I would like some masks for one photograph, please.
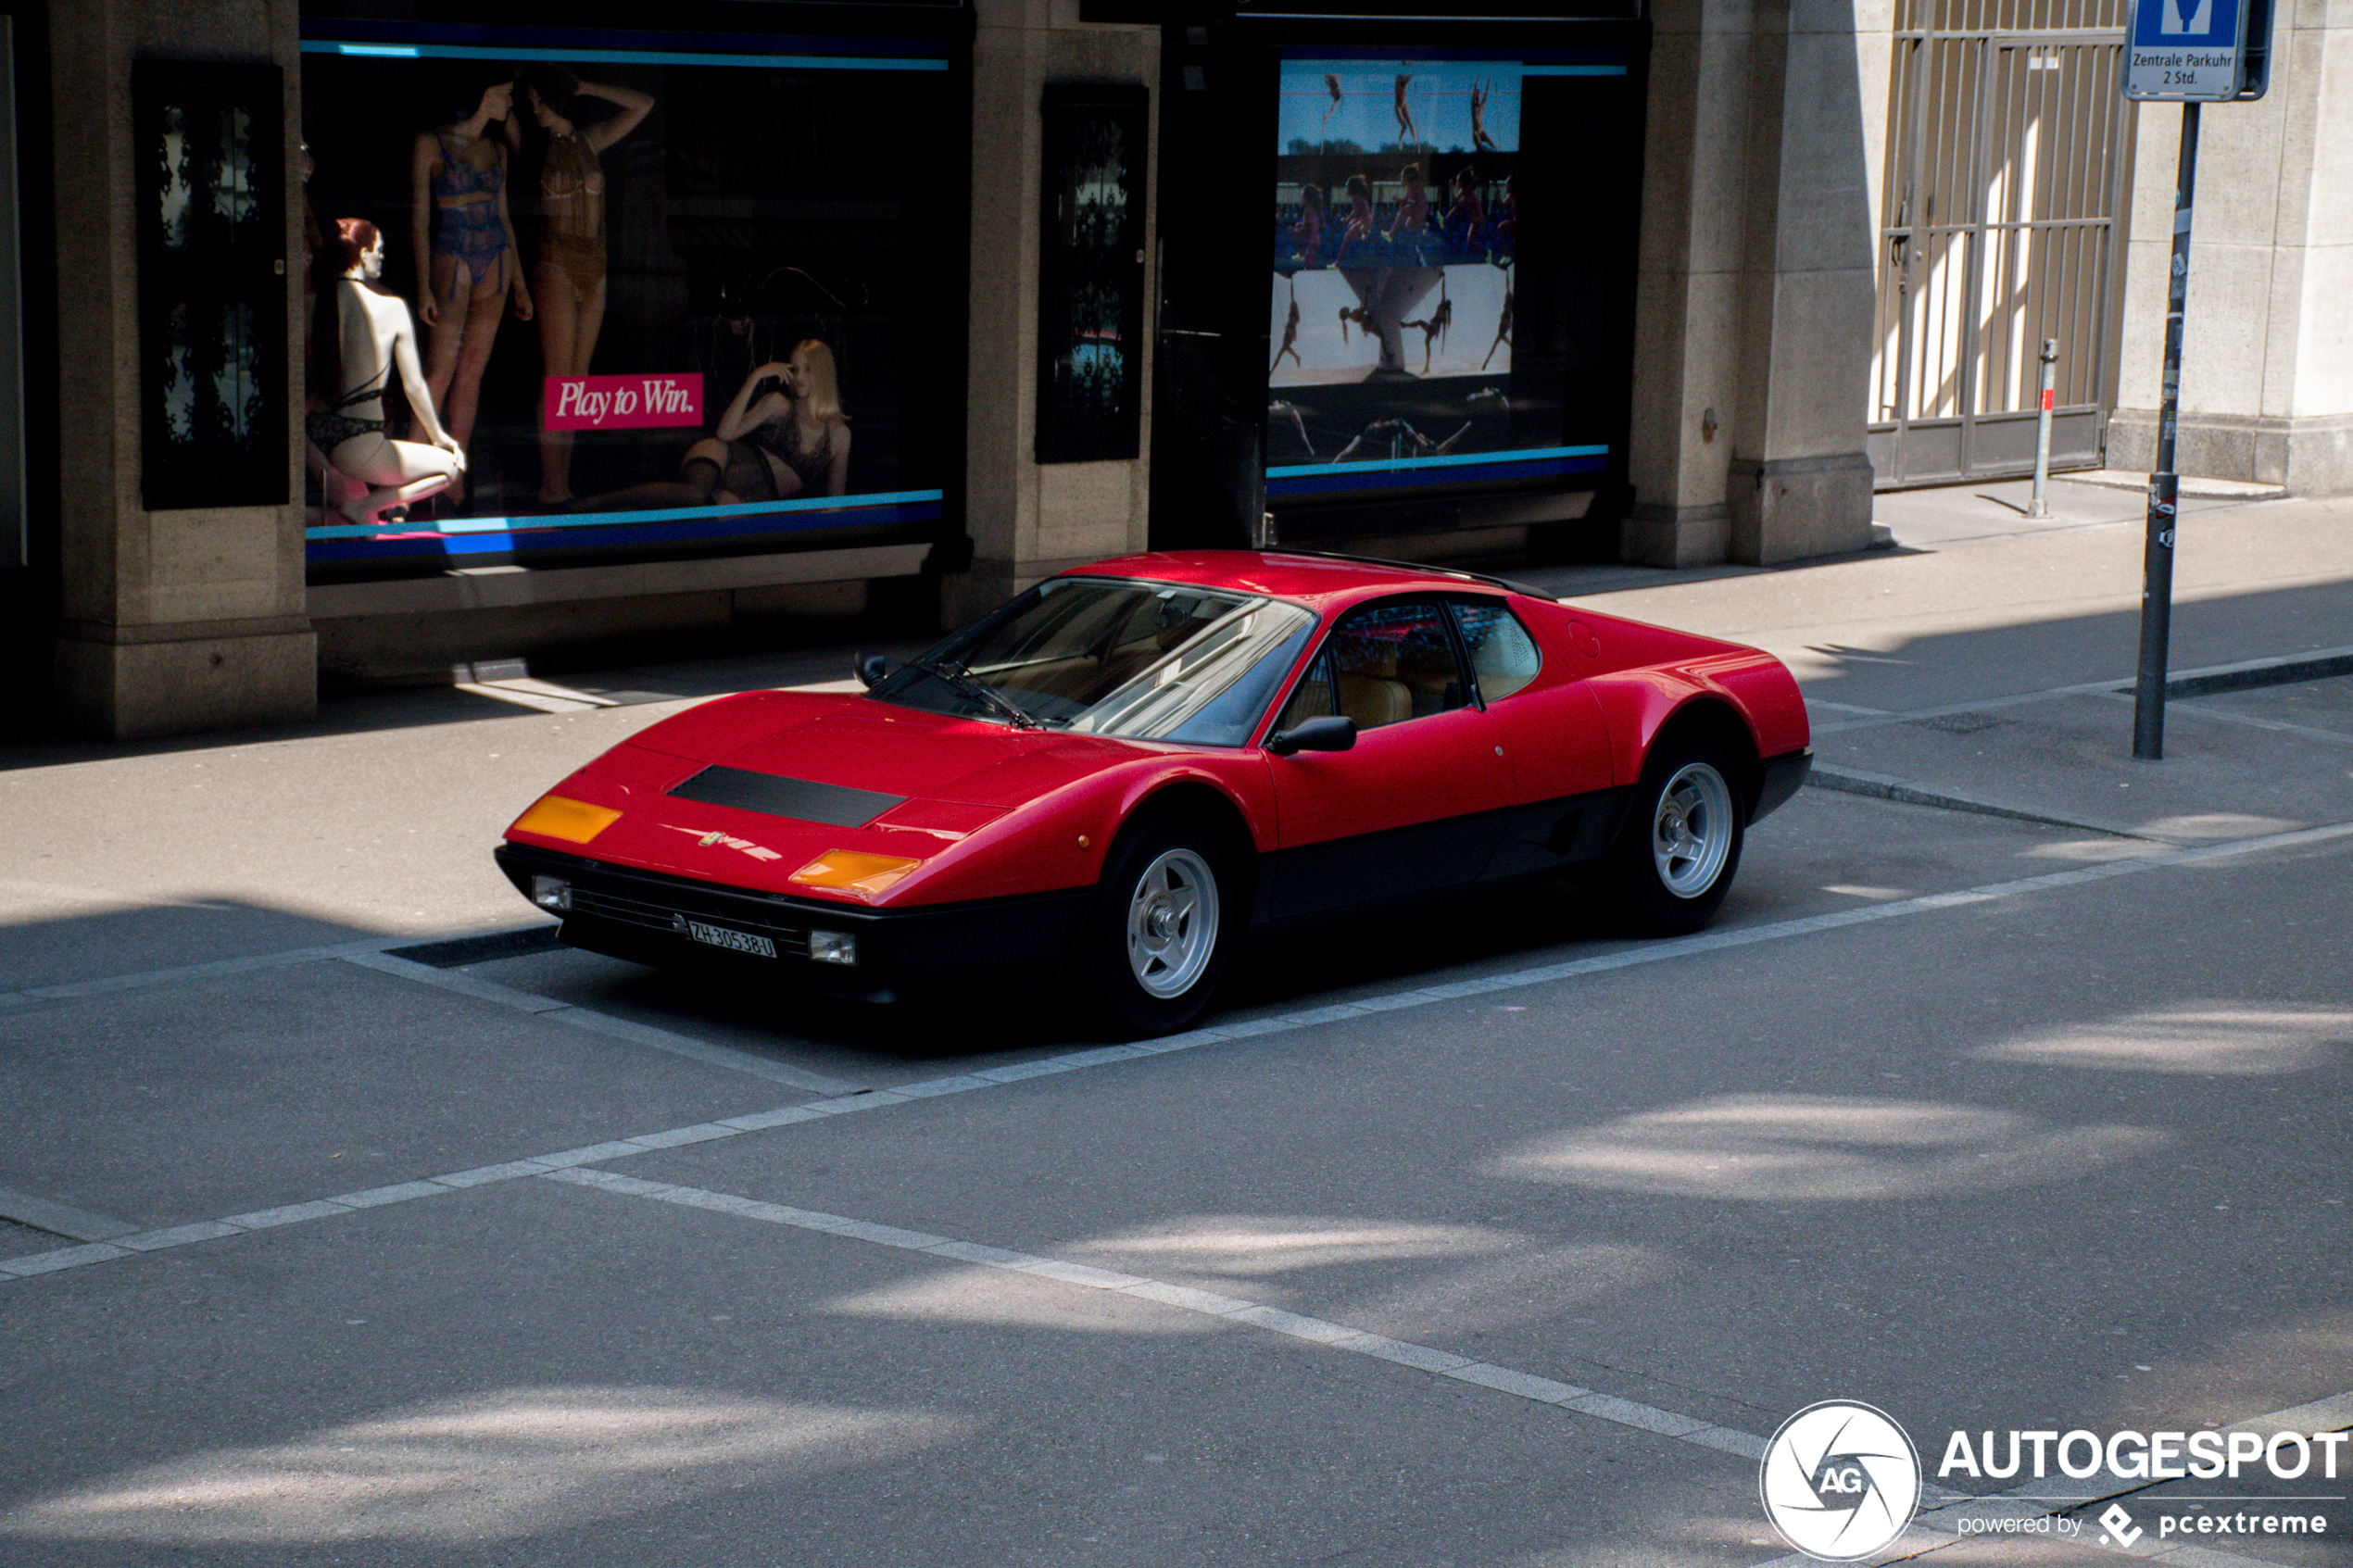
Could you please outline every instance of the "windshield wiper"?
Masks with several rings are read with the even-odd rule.
[[[959,692],[998,711],[1018,729],[1042,728],[1042,721],[1012,701],[1001,693],[961,666],[918,658],[907,661],[910,666],[941,680]]]

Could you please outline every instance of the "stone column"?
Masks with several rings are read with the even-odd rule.
[[[316,710],[316,644],[307,618],[299,440],[289,442],[288,505],[149,512],[141,503],[141,373],[135,254],[132,65],[136,54],[277,62],[285,72],[285,190],[299,192],[297,5],[292,0],[194,6],[167,0],[57,0],[50,9],[58,262],[61,621],[55,657],[58,717],[79,732],[123,739],[306,717]],[[300,386],[298,295],[288,280],[289,384]],[[299,197],[288,201],[287,255],[298,257]]]
[[[1147,265],[1145,330],[1139,345],[1143,451],[1133,460],[1039,464],[1035,456],[1042,143],[1041,100],[1048,82],[1137,82],[1153,90],[1151,143],[1146,160],[1144,241],[1148,261],[1154,255],[1160,34],[1151,27],[1080,23],[1076,0],[979,0],[974,56],[973,193],[967,514],[975,558],[955,595],[954,614],[968,618],[1054,571],[1146,547],[1151,379],[1151,300],[1156,296],[1157,273]]]
[[[1854,0],[1667,0],[1655,13],[1631,464],[1638,506],[1620,533],[1624,558],[1666,566],[1730,559],[1766,563],[1862,548],[1870,543],[1871,480],[1865,438],[1874,278],[1865,104],[1884,105],[1888,21],[1883,0],[1860,18]]]
[[[2175,465],[2183,474],[2280,484],[2302,495],[2353,493],[2353,94],[2345,83],[2353,64],[2353,9],[2330,0],[2283,0],[2275,30],[2271,83],[2265,99],[2202,107]],[[2118,409],[2108,429],[2108,466],[2146,472],[2154,463],[2181,112],[2174,105],[2139,105],[2124,298]]]
[[[1731,558],[1757,565],[1860,549],[1869,546],[1873,477],[1866,440],[1875,278],[1863,80],[1866,50],[1878,60],[1881,89],[1871,118],[1882,115],[1887,23],[1867,31],[1856,0],[1792,0],[1759,5],[1750,103],[1749,194],[1742,283],[1740,383],[1726,492]]]
[[[1628,561],[1669,568],[1722,561],[1730,546],[1725,479],[1733,444],[1725,425],[1737,410],[1740,273],[1745,215],[1754,16],[1750,0],[1664,0],[1655,10],[1636,307],[1636,345],[1629,467],[1637,505],[1620,531],[1619,554]]]

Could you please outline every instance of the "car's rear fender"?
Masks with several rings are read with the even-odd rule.
[[[1753,816],[1763,788],[1764,771],[1754,732],[1730,704],[1712,695],[1702,695],[1676,709],[1657,729],[1643,755],[1644,764],[1662,746],[1717,746],[1730,754],[1741,772],[1733,784],[1742,792],[1744,816]]]
[[[1803,746],[1802,732],[1795,746],[1768,750],[1735,694],[1714,682],[1685,671],[1648,670],[1599,677],[1589,683],[1604,711],[1612,738],[1614,782],[1623,786],[1634,784],[1662,739],[1704,734],[1724,745],[1739,759],[1743,776],[1740,783],[1753,812],[1762,788],[1764,759]]]

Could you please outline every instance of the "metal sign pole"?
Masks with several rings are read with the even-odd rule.
[[[2036,453],[2031,501],[2028,517],[2042,521],[2050,517],[2047,492],[2055,393],[2055,365],[2057,356],[2057,342],[2054,338],[2042,341],[2040,356],[2040,377]]]
[[[2145,579],[2135,701],[2133,756],[2141,759],[2161,759],[2179,480],[2174,470],[2180,376],[2200,109],[2198,101],[2183,105],[2176,207],[2174,215],[2165,348],[2155,468],[2149,485],[2145,553]]]

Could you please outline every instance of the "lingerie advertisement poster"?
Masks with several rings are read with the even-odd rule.
[[[1362,56],[1285,59],[1280,71],[1273,230],[1266,442],[1269,496],[1601,470],[1612,460],[1609,442],[1564,429],[1561,350],[1560,203],[1587,200],[1592,180],[1563,157],[1524,158],[1528,125],[1560,129],[1593,84],[1623,85],[1624,65]],[[1531,304],[1542,346],[1528,352]],[[1590,358],[1596,341],[1573,348]]]
[[[547,563],[929,536],[937,532],[956,442],[964,222],[957,200],[963,114],[944,43],[518,31],[308,19],[304,23],[307,536],[315,578],[533,560]]]

